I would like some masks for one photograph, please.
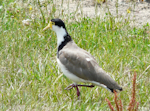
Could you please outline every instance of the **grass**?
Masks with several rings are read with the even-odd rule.
[[[113,101],[114,95],[105,89],[100,87],[88,88],[80,88],[81,94],[81,99],[77,100],[76,92],[74,88],[70,91],[64,90],[64,88],[73,83],[61,73],[56,62],[56,37],[55,33],[49,30],[45,32],[42,30],[50,19],[55,17],[56,7],[53,1],[47,2],[44,4],[33,2],[29,5],[26,0],[23,4],[18,5],[14,0],[5,0],[0,3],[0,5],[4,7],[0,10],[0,73],[0,109],[5,111],[6,110],[74,110],[99,110],[103,111],[110,110],[105,100],[106,96],[110,101]],[[92,18],[80,18],[80,22],[75,21],[72,15],[66,14],[60,15],[60,17],[65,21],[68,31],[77,44],[77,45],[90,52],[96,59],[102,68],[108,72],[124,89],[118,96],[122,101],[124,106],[127,106],[130,100],[131,91],[132,85],[132,77],[135,70],[137,73],[137,102],[139,102],[139,108],[145,108],[149,109],[149,105],[150,97],[149,99],[150,92],[149,88],[150,84],[149,80],[150,76],[150,36],[148,32],[150,29],[149,23],[140,28],[136,27],[129,27],[130,19],[124,20],[124,18],[119,22],[115,22],[115,18],[109,14],[103,20],[98,17]],[[48,11],[44,8],[48,3],[52,3],[52,12],[48,15]],[[23,25],[22,21],[31,17],[35,14],[29,25]],[[33,9],[31,11],[28,7],[32,5]],[[36,7],[42,9],[38,11]],[[69,22],[70,19],[73,22]]]

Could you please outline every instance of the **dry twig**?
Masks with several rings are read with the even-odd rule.
[[[108,105],[111,110],[111,111],[115,111],[110,101],[106,98],[105,100],[107,101]]]
[[[137,75],[135,71],[134,74],[133,81],[132,96],[127,109],[129,111],[138,111],[138,108],[139,104],[140,103],[136,102],[136,79]],[[114,90],[114,101],[116,106],[116,110],[119,111],[123,111],[123,107],[122,102],[121,100],[118,100],[117,92]],[[106,100],[110,109],[112,110],[110,111],[115,111],[114,108],[108,99],[106,97]]]

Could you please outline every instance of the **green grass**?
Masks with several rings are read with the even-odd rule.
[[[5,0],[0,3],[3,7],[0,11],[0,76],[0,109],[3,110],[52,110],[99,110],[104,111],[109,110],[107,103],[105,100],[106,96],[113,104],[113,99],[114,95],[105,89],[97,86],[91,89],[89,88],[80,88],[81,94],[81,99],[78,101],[75,88],[69,91],[63,89],[73,82],[66,78],[59,69],[56,60],[57,42],[55,33],[50,30],[43,32],[43,28],[48,24],[43,21],[47,21],[54,17],[55,17],[55,6],[54,4],[52,13],[48,16],[44,10],[34,12],[29,10],[28,5],[22,7],[12,0],[8,1]],[[108,72],[125,90],[118,94],[124,105],[124,109],[129,103],[131,94],[132,78],[135,70],[137,73],[137,100],[139,103],[139,107],[144,107],[149,108],[150,94],[149,88],[150,84],[149,80],[150,76],[150,34],[146,32],[150,30],[149,24],[146,25],[140,28],[136,27],[129,27],[130,20],[124,20],[123,16],[121,22],[114,22],[115,17],[108,15],[103,20],[98,17],[94,18],[80,18],[81,22],[74,21],[73,16],[63,14],[60,16],[65,22],[69,33],[77,44],[84,49],[90,52],[96,59],[102,68]],[[29,26],[23,25],[22,21],[31,17],[33,13],[38,13],[33,21],[31,21]],[[33,3],[32,5],[39,7],[39,4]],[[44,17],[40,16],[41,12],[43,13]],[[73,22],[67,22],[70,18]]]

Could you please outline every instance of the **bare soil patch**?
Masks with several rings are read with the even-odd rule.
[[[147,23],[149,23],[150,25],[150,3],[148,2],[126,2],[122,0],[119,0],[117,5],[115,0],[111,1],[107,1],[107,2],[100,5],[96,5],[96,3],[92,1],[95,1],[93,0],[65,0],[61,6],[61,2],[55,1],[55,3],[57,7],[57,11],[64,11],[64,13],[72,13],[76,12],[74,16],[77,20],[78,18],[78,16],[82,16],[93,17],[98,16],[102,18],[104,18],[106,14],[107,12],[108,14],[108,8],[111,13],[111,14],[115,16],[119,15],[121,17],[127,17],[127,14],[130,15],[130,19],[134,21],[134,25],[141,26]],[[130,13],[127,12],[127,10],[130,10]]]

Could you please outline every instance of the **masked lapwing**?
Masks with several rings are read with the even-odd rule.
[[[57,61],[60,68],[66,77],[67,77],[75,83],[72,84],[65,88],[69,90],[75,87],[77,91],[77,95],[79,98],[80,92],[77,86],[94,87],[95,85],[100,86],[101,86],[111,91],[112,92],[115,90],[122,90],[122,87],[121,87],[104,71],[99,65],[91,54],[77,46],[68,33],[64,23],[61,19],[52,19],[49,23],[43,30],[45,30],[49,28],[56,32],[57,38],[57,49],[58,47],[57,54]],[[91,85],[81,85],[77,84],[80,82],[89,83],[93,84]]]

